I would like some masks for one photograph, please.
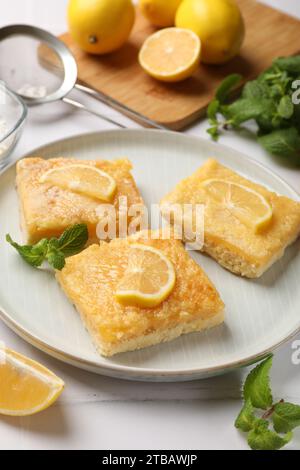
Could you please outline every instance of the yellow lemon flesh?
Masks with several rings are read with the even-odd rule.
[[[243,18],[238,6],[234,0],[183,0],[177,11],[175,23],[177,27],[192,29],[200,38],[202,45],[202,62],[210,64],[221,64],[230,60],[238,54],[242,45],[245,34],[245,28]]]
[[[43,174],[40,180],[41,183],[48,183],[70,191],[82,194],[92,198],[98,199],[102,201],[110,202],[114,196],[116,189],[116,182],[111,176],[95,167],[87,165],[77,165],[76,164],[63,167],[55,168],[50,170]]]
[[[104,54],[112,52],[120,48],[127,40],[134,24],[135,16],[135,10],[131,0],[70,0],[68,7],[68,21],[70,33],[73,39],[82,50],[92,54]]]
[[[211,197],[222,204],[236,217],[245,225],[257,233],[268,227],[272,220],[273,215],[271,206],[264,196],[250,188],[239,184],[219,179],[211,179],[203,182],[202,185]]]
[[[116,295],[117,300],[124,305],[137,306],[144,308],[155,307],[163,302],[170,294],[175,286],[176,276],[172,262],[159,250],[142,244],[132,244],[130,248],[130,255],[128,259],[128,266],[123,277],[120,282],[117,288]]]
[[[177,9],[180,4],[182,0],[139,0],[139,5],[140,9],[145,17],[154,25],[159,27],[163,27],[174,26],[175,20],[175,16]]]
[[[9,349],[0,348],[0,414],[15,416],[25,416],[34,414],[45,409],[55,402],[61,393],[64,387],[64,382],[54,374],[46,368],[38,363],[21,355]]]
[[[200,61],[201,47],[201,43],[197,35],[191,31],[178,28],[167,28],[159,31],[147,38],[142,47],[139,54],[139,62],[143,69],[151,76],[159,80],[167,82],[176,82],[181,81],[189,77],[195,72],[199,65]]]

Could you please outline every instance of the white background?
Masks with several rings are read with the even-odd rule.
[[[10,347],[43,363],[64,379],[66,383],[66,389],[57,403],[49,409],[33,417],[21,418],[0,417],[0,449],[247,449],[244,436],[235,430],[233,422],[242,404],[240,390],[245,370],[209,380],[175,384],[156,384],[121,381],[93,375],[64,364],[49,357],[27,344],[0,323],[0,339]],[[14,158],[20,158],[23,154],[37,146],[71,135],[105,129],[113,127],[98,119],[81,111],[75,111],[61,102],[30,110],[28,122],[21,140],[14,153]],[[66,31],[65,15],[67,0],[0,0],[1,8],[0,26],[12,23],[27,23],[46,28],[56,34]],[[291,363],[292,345],[288,344],[275,355],[272,379],[275,395],[300,404],[300,367]],[[299,191],[300,181],[300,169],[288,168],[262,150],[254,141],[234,135],[228,135],[221,142],[248,154],[273,169]],[[298,0],[265,0],[265,2],[300,18],[300,5]],[[115,112],[92,102],[88,103],[132,127],[139,127]],[[203,120],[186,132],[206,138],[207,121]],[[300,449],[300,431],[297,430],[293,444],[288,447]]]

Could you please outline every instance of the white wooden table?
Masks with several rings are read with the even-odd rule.
[[[235,430],[232,424],[241,405],[240,386],[246,371],[240,371],[209,380],[175,384],[158,384],[129,382],[97,376],[66,365],[49,357],[27,344],[8,329],[4,324],[0,324],[0,339],[12,348],[45,364],[65,380],[66,390],[56,404],[41,414],[25,418],[0,418],[0,449],[175,449],[247,449],[244,437]],[[14,153],[15,159],[35,147],[69,135],[113,128],[97,118],[73,109],[60,102],[31,109],[24,134]],[[0,26],[12,23],[27,23],[46,28],[56,34],[66,30],[65,15],[67,0],[9,0],[1,10]],[[300,367],[291,363],[292,345],[288,344],[275,355],[272,379],[276,395],[300,404]],[[233,135],[222,138],[222,143],[242,151],[268,166],[284,178],[299,191],[300,185],[300,171],[282,166],[262,150],[255,141]],[[300,5],[298,0],[265,0],[265,2],[300,17]],[[93,101],[88,102],[132,127],[139,127],[118,114]],[[186,132],[206,138],[207,121],[202,121]],[[297,430],[292,448],[300,448],[300,430]]]

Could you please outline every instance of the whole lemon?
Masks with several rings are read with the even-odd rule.
[[[135,16],[135,10],[131,0],[70,0],[68,7],[68,16],[69,30],[72,37],[79,47],[85,51],[92,54],[105,54],[119,49],[127,40],[134,24]]]
[[[175,22],[175,15],[178,7],[183,0],[139,0],[139,6],[142,12],[147,19],[154,25],[160,27],[164,27],[173,26]]]
[[[245,28],[243,18],[238,6],[234,0],[183,0],[177,11],[175,23],[177,27],[190,29],[196,33],[200,38],[202,43],[202,62],[210,64],[220,64],[228,61],[238,54],[242,45],[245,34]]]

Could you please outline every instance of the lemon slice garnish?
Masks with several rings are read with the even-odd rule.
[[[198,67],[200,62],[201,44],[199,37],[193,32],[187,29],[175,28],[165,28],[153,34],[147,38],[142,47],[139,54],[139,61],[141,66],[148,74],[157,79],[162,81],[173,82],[184,80],[192,75]]]
[[[18,353],[6,348],[0,348],[0,414],[15,416],[24,416],[36,413],[45,409],[55,402],[61,393],[64,387],[64,382],[45,367],[34,361],[25,357]]]
[[[85,165],[79,165],[76,164],[63,167],[53,168],[48,171],[40,177],[40,182],[53,184],[63,189],[65,189],[107,202],[111,202],[116,190],[116,182],[109,174],[93,166]]]
[[[263,195],[252,189],[243,185],[228,181],[219,179],[211,179],[203,182],[202,185],[211,197],[222,204],[245,225],[250,228],[256,233],[268,227],[272,220],[273,213],[271,205]]]
[[[176,276],[172,262],[159,250],[152,247],[140,244],[131,244],[128,259],[128,266],[121,281],[117,287],[116,296],[119,302],[125,305],[131,305],[145,308],[150,307],[154,307],[162,303],[170,294],[175,286]]]

